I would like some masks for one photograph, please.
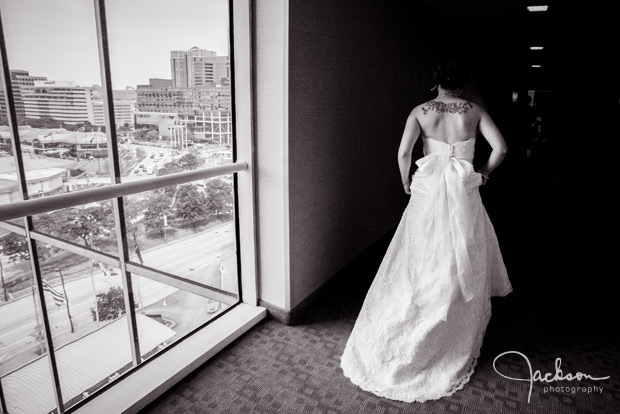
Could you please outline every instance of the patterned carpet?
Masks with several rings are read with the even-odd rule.
[[[190,375],[145,409],[142,414],[223,413],[306,413],[311,414],[368,413],[468,413],[620,414],[620,342],[617,335],[617,310],[609,292],[598,292],[575,275],[583,263],[575,260],[576,251],[571,247],[576,229],[565,225],[567,218],[555,211],[548,214],[524,214],[521,222],[492,216],[502,243],[503,234],[521,235],[504,241],[503,249],[515,291],[506,298],[493,299],[493,316],[487,330],[478,367],[469,384],[451,397],[429,402],[408,404],[377,397],[356,387],[341,374],[339,359],[386,245],[379,246],[350,265],[344,274],[333,283],[328,295],[309,309],[300,325],[286,326],[270,319],[265,320]],[[519,351],[528,357],[533,370],[555,374],[555,358],[561,358],[563,376],[580,372],[596,377],[612,376],[606,380],[565,380],[548,383],[535,381],[528,404],[529,383],[502,378],[493,368],[494,357],[506,351]],[[497,361],[498,371],[515,378],[528,378],[529,374],[525,358],[508,354]],[[563,202],[561,191],[542,194],[559,203]],[[582,258],[590,253],[581,247],[579,253]],[[566,388],[546,390],[546,386]]]

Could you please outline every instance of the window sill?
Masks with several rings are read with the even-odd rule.
[[[194,370],[211,358],[221,350],[266,317],[266,309],[241,303],[221,317],[183,341],[151,362],[117,383],[100,395],[71,412],[77,414],[87,414],[97,412],[121,413],[126,414],[138,412]]]

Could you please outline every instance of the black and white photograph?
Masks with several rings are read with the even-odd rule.
[[[616,151],[620,121],[620,57],[617,38],[617,12],[610,2],[500,0],[0,0],[0,414],[620,414],[620,315],[616,263]]]

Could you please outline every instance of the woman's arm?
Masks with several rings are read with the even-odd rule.
[[[479,128],[481,133],[491,146],[492,150],[488,160],[480,170],[479,173],[488,178],[489,174],[501,164],[505,157],[507,152],[507,145],[501,133],[487,112],[481,109],[481,117],[479,123]]]
[[[416,108],[410,114],[407,120],[403,134],[398,152],[398,163],[401,175],[401,180],[404,187],[405,193],[409,194],[411,193],[410,189],[411,181],[410,173],[413,148],[420,134],[421,130],[416,114]]]

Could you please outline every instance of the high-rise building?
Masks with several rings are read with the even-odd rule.
[[[188,78],[191,86],[194,87],[208,86],[211,82],[219,85],[226,84],[228,79],[230,79],[230,65],[228,56],[216,56],[214,57],[209,57],[193,58],[188,64]]]
[[[174,87],[197,87],[206,86],[211,83],[220,85],[227,84],[230,77],[230,62],[228,56],[217,56],[215,52],[194,47],[186,51],[179,50],[171,51],[171,69],[172,83]]]

